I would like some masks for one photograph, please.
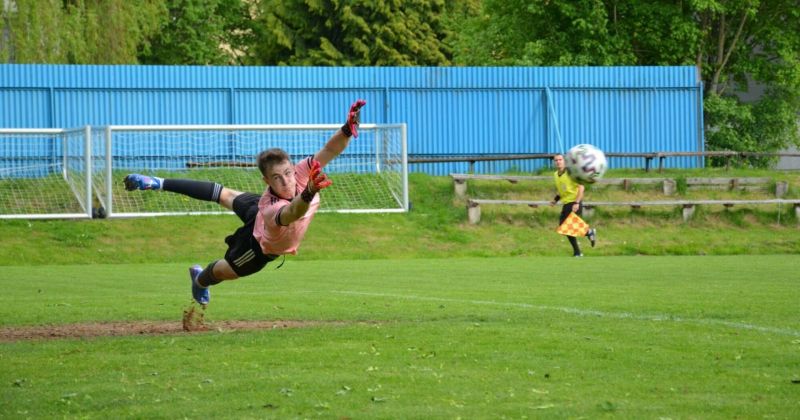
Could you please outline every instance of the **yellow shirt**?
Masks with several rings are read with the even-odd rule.
[[[579,184],[571,178],[566,170],[560,176],[557,170],[554,173],[554,178],[558,194],[562,203],[568,203],[576,201],[578,192]]]

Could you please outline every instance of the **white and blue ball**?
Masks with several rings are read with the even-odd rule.
[[[607,167],[607,162],[606,157],[603,151],[589,144],[580,144],[571,148],[564,156],[567,169],[571,178],[581,184],[591,184],[602,178],[606,171]]]

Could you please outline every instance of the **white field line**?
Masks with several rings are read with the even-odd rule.
[[[514,307],[544,311],[552,311],[581,316],[588,316],[605,318],[626,319],[645,321],[659,321],[695,324],[709,326],[722,326],[742,330],[750,330],[781,335],[800,337],[800,331],[791,329],[761,326],[747,323],[701,318],[687,318],[665,314],[638,314],[626,312],[610,312],[588,309],[528,304],[524,303],[477,300],[457,299],[423,296],[351,291],[332,291],[337,294],[356,295],[391,298],[421,301],[428,301],[458,303],[481,305]]]

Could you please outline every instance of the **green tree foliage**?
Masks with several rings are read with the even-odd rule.
[[[446,65],[450,63],[450,50],[443,40],[447,37],[445,0],[262,0],[261,5],[261,15],[258,20],[257,38],[254,59],[258,64],[275,65],[367,66]]]
[[[161,0],[79,0],[67,7],[68,21],[71,25],[69,36],[76,40],[76,48],[72,50],[71,62],[78,63],[115,64],[134,64],[138,62],[137,55],[140,49],[147,46],[149,37],[156,33],[165,16],[166,11]],[[83,44],[83,54],[79,55],[77,46]]]
[[[697,65],[704,85],[706,137],[709,149],[775,151],[792,143],[799,144],[797,118],[800,107],[800,6],[796,0],[640,0],[634,1],[612,0],[484,0],[480,14],[465,20],[454,44],[454,63],[469,65]],[[760,97],[743,100],[756,85],[766,90]]]
[[[62,9],[60,0],[19,0],[14,2],[3,1],[2,26],[0,44],[0,59],[4,62],[33,63],[67,63],[66,50],[59,22],[63,21],[64,14]]]
[[[3,62],[26,63],[114,64],[137,63],[137,51],[147,44],[148,37],[155,32],[166,15],[166,11],[161,0],[37,0],[15,0],[3,2],[0,56]]]
[[[599,65],[630,64],[634,58],[621,45],[621,37],[610,30],[607,12],[599,0],[562,0],[533,2],[526,0],[484,0],[481,14],[467,21],[455,47],[455,60],[458,64],[475,65],[530,65],[534,66],[555,65]]]
[[[444,24],[444,28],[440,37],[452,52],[452,46],[458,41],[462,28],[463,23],[480,15],[482,0],[455,0],[445,2]]]
[[[694,20],[698,25],[701,35],[696,50],[696,63],[702,72],[705,90],[707,141],[711,147],[730,150],[772,151],[781,149],[792,143],[800,145],[797,123],[800,112],[800,4],[795,0],[765,1],[747,0],[725,1],[697,0],[694,9]],[[755,87],[763,87],[763,93],[757,100],[744,102],[741,97]]]
[[[241,0],[165,0],[169,11],[169,19],[151,41],[150,48],[142,51],[140,62],[151,64],[172,64],[213,65],[236,64],[247,54],[248,44],[252,42],[252,22],[249,2]]]

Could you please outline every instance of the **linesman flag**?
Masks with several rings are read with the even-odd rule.
[[[557,233],[564,235],[577,237],[581,237],[587,234],[589,229],[589,225],[581,218],[574,212],[571,212],[565,220],[556,230]]]

